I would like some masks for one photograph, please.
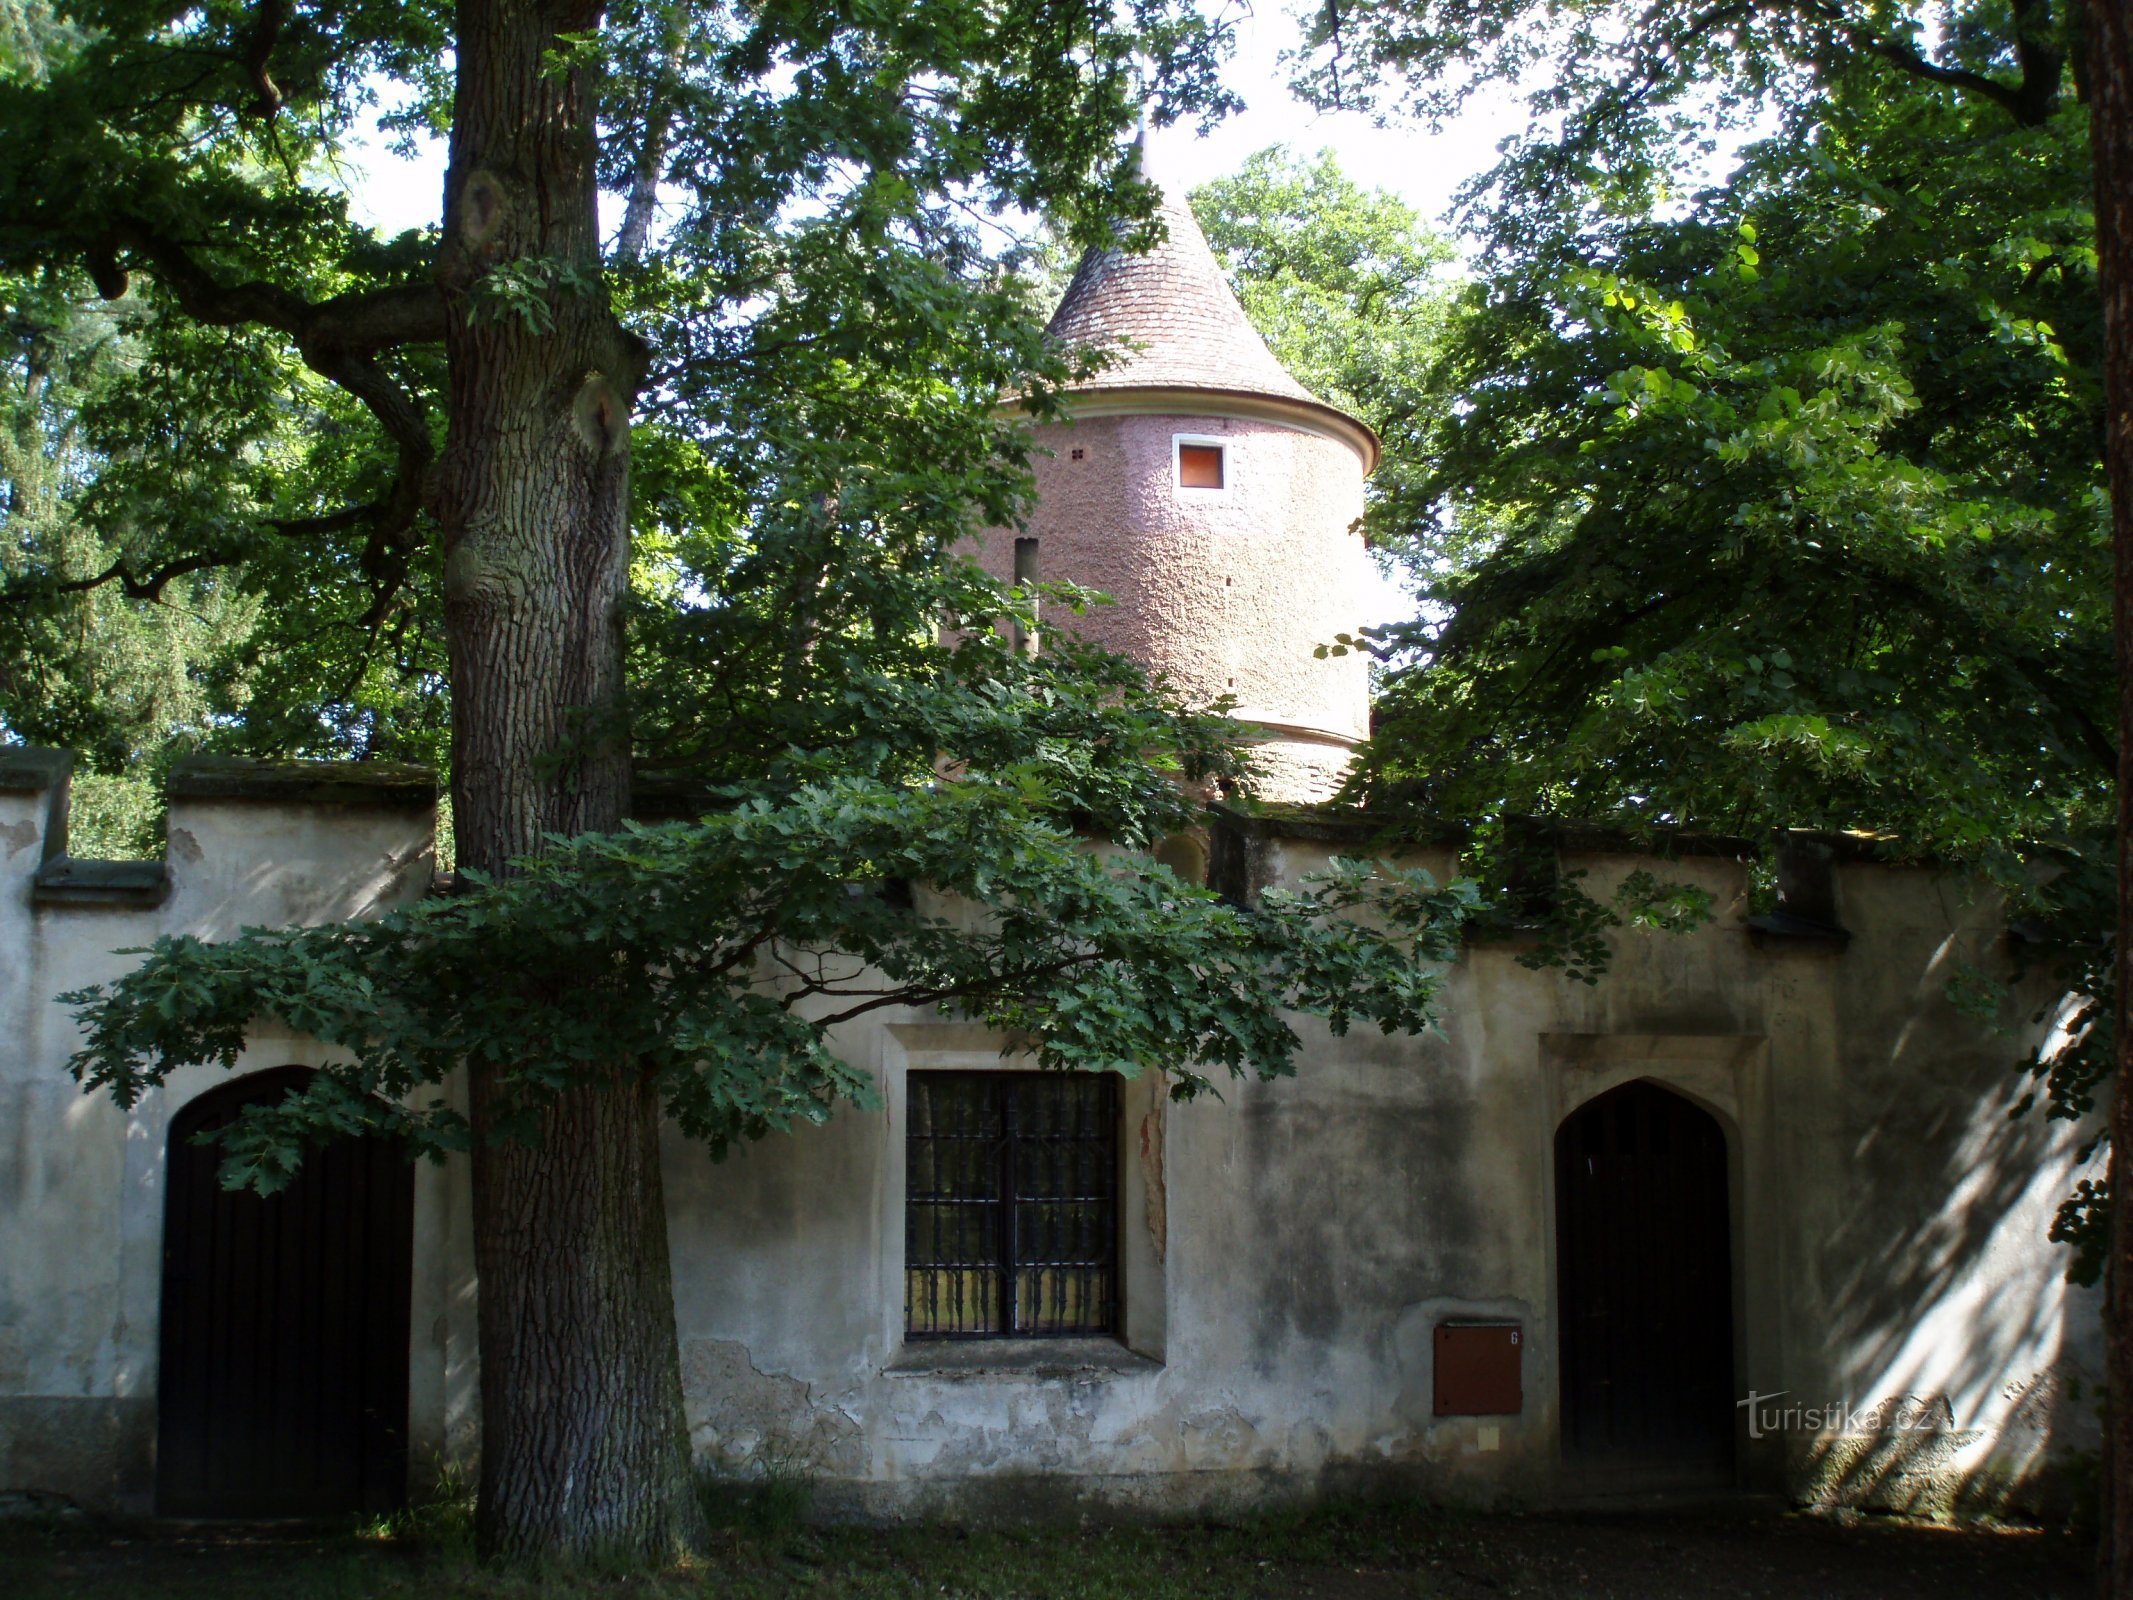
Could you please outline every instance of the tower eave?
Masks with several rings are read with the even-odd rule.
[[[1366,478],[1375,471],[1382,457],[1381,441],[1369,426],[1345,412],[1314,397],[1267,394],[1258,390],[1162,384],[1104,384],[1099,381],[1060,392],[1060,410],[1066,418],[1142,415],[1224,416],[1279,423],[1337,441],[1355,451]]]

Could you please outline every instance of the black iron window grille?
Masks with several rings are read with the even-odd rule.
[[[906,1336],[929,1338],[1104,1336],[1116,1331],[1118,1299],[1117,1237],[1118,1093],[1114,1075],[1019,1072],[912,1072],[908,1079],[905,1287]]]

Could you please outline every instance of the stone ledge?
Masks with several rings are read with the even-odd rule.
[[[882,1368],[887,1376],[959,1380],[1096,1379],[1157,1374],[1164,1363],[1133,1351],[1113,1338],[910,1340]]]
[[[73,753],[61,749],[31,746],[0,746],[0,792],[35,793],[59,787],[68,781],[74,764]]]
[[[105,860],[79,859],[62,855],[47,860],[35,874],[32,885],[32,903],[42,906],[102,907],[146,910],[160,905],[169,895],[171,884],[165,860]]]
[[[434,770],[410,763],[361,761],[261,760],[221,756],[194,756],[175,764],[165,787],[171,800],[208,800],[406,810],[427,810],[437,804],[438,786]]]

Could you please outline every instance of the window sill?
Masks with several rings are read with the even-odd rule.
[[[1135,1352],[1112,1338],[1024,1339],[910,1340],[883,1367],[888,1376],[945,1379],[1096,1379],[1160,1373],[1164,1363]]]

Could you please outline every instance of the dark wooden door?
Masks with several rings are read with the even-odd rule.
[[[219,1147],[194,1144],[195,1135],[233,1121],[248,1104],[276,1102],[309,1075],[295,1068],[253,1074],[193,1101],[174,1118],[169,1134],[159,1381],[158,1508],[163,1515],[254,1517],[318,1516],[392,1509],[405,1497],[413,1170],[391,1141],[337,1140],[309,1152],[295,1181],[273,1197],[222,1190],[217,1181]]]
[[[1648,1082],[1634,1082],[1597,1098],[1566,1119],[1555,1138],[1562,1425],[1565,1455],[1721,1472],[1731,1465],[1734,1434],[1729,1198],[1725,1138],[1714,1118],[1684,1098]]]

